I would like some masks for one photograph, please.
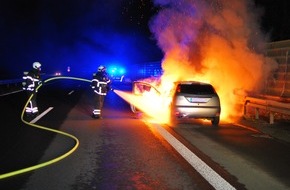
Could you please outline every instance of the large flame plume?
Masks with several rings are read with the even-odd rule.
[[[220,97],[222,110],[221,115],[221,120],[229,122],[233,122],[242,115],[242,107],[238,106],[249,92],[254,93],[259,93],[266,81],[272,71],[277,68],[277,63],[265,56],[265,45],[267,41],[265,36],[260,32],[258,21],[259,15],[253,14],[258,12],[251,0],[235,0],[231,1],[225,0],[155,0],[155,5],[160,7],[160,11],[152,20],[150,24],[150,28],[164,54],[162,62],[162,68],[164,72],[158,80],[154,78],[145,79],[141,82],[148,83],[154,87],[139,91],[134,91],[136,94],[114,91],[119,95],[158,122],[170,124],[171,120],[170,113],[170,105],[173,93],[174,82],[182,80],[193,80],[211,83],[217,91]]]
[[[161,8],[159,12],[152,20],[150,28],[158,42],[159,47],[163,50],[164,54],[162,65],[164,72],[161,78],[160,89],[168,89],[168,85],[178,80],[195,80],[211,83],[216,89],[220,97],[222,109],[221,119],[228,121],[233,121],[236,117],[241,115],[242,111],[236,108],[236,104],[240,101],[240,97],[233,93],[238,90],[242,91],[245,96],[247,92],[259,92],[272,69],[276,67],[275,63],[263,55],[266,39],[259,29],[258,21],[259,15],[253,14],[257,11],[251,1],[243,0],[232,0],[234,1],[223,0],[155,0],[155,5]]]

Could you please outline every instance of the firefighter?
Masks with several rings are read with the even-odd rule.
[[[28,72],[24,72],[23,80],[24,79],[23,85],[23,89],[26,90],[28,96],[29,98],[32,94],[32,97],[27,106],[25,111],[27,116],[29,117],[33,117],[37,116],[39,112],[36,100],[37,96],[37,88],[41,83],[40,70],[41,72],[41,63],[39,62],[34,62],[32,65],[33,68]]]
[[[91,84],[91,86],[94,92],[94,107],[92,115],[93,118],[102,118],[102,116],[101,112],[103,107],[104,101],[105,96],[106,96],[108,91],[111,90],[110,84],[111,86],[111,81],[109,78],[107,73],[106,72],[106,67],[102,65],[100,65],[96,73],[93,73],[93,78]]]

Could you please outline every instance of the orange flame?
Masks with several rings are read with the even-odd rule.
[[[152,92],[145,93],[144,92],[142,96],[139,96],[130,92],[126,92],[118,90],[114,90],[114,92],[124,99],[126,101],[135,106],[144,113],[151,118],[154,122],[161,123],[169,123],[170,119],[169,105],[166,101],[166,99],[152,91]]]
[[[163,8],[154,19],[151,23],[151,31],[155,34],[159,47],[164,51],[164,57],[162,61],[162,67],[164,72],[158,85],[156,86],[163,96],[154,96],[150,95],[149,102],[145,100],[148,96],[141,99],[131,95],[132,103],[155,118],[165,118],[161,121],[168,121],[169,116],[168,107],[168,98],[173,95],[169,93],[173,86],[173,81],[184,80],[193,80],[210,83],[214,86],[220,96],[221,104],[221,120],[232,122],[238,117],[242,115],[241,107],[236,107],[250,91],[259,93],[271,71],[277,67],[277,64],[263,54],[266,40],[259,28],[257,21],[258,16],[253,14],[256,8],[252,4],[245,0],[235,0],[231,1],[225,0],[199,1],[165,1],[155,0],[156,4]],[[164,98],[166,100],[162,101],[160,99]],[[165,105],[160,102],[166,102]]]
[[[237,106],[243,99],[246,94],[253,91],[258,92],[264,84],[270,72],[278,66],[275,62],[264,56],[265,39],[261,33],[257,21],[257,15],[253,15],[254,9],[253,5],[247,1],[239,0],[230,1],[224,0],[203,1],[163,2],[155,1],[161,5],[168,7],[159,12],[151,26],[151,30],[154,32],[159,45],[165,54],[162,64],[164,72],[161,78],[161,88],[164,89],[171,83],[178,80],[193,80],[211,83],[216,89],[220,97],[222,110],[221,115],[221,120],[232,121],[237,117],[241,116],[242,110]],[[240,91],[242,96],[238,96],[235,92]]]

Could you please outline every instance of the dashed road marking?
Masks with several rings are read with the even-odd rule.
[[[67,94],[70,95],[75,92],[74,91],[74,90],[71,91]]]
[[[31,121],[29,122],[33,124],[34,123],[35,123],[50,111],[54,108],[53,107],[49,107],[48,109],[43,112]]]

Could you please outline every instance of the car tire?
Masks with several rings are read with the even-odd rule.
[[[216,117],[212,118],[211,122],[213,126],[218,126],[220,119],[219,115],[218,117]]]

